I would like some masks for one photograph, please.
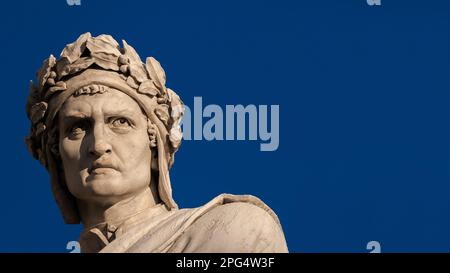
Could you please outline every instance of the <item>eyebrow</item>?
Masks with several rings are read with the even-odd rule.
[[[104,116],[107,117],[120,116],[124,116],[130,118],[131,118],[133,123],[136,121],[136,118],[139,118],[139,113],[137,113],[131,111],[127,109],[118,110],[114,109],[106,109],[104,112]],[[88,119],[91,117],[79,111],[70,111],[62,118],[61,122],[66,125],[78,120]],[[140,114],[145,115],[142,111]]]
[[[105,116],[123,115],[134,117],[136,117],[137,113],[131,111],[127,109],[118,110],[114,109],[106,109],[104,112]]]
[[[63,119],[59,121],[60,123],[60,128],[64,129],[67,128],[78,121],[85,120],[89,118],[88,116],[79,112],[72,112],[62,118]]]
[[[85,114],[81,112],[77,111],[72,111],[68,113],[63,117],[63,121],[77,119],[84,119],[89,117]]]

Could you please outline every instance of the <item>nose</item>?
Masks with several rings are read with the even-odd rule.
[[[107,136],[105,136],[104,129],[102,124],[96,124],[94,127],[93,134],[92,143],[90,146],[89,153],[94,156],[96,157],[100,157],[104,155],[105,154],[109,154],[112,152],[112,148],[108,141]]]
[[[103,141],[95,141],[97,142],[93,145],[93,149],[90,150],[90,154],[95,156],[98,157],[99,157],[105,154],[110,154],[111,152],[111,146],[107,143]]]

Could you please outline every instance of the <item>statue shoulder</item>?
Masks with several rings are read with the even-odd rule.
[[[287,252],[287,247],[283,232],[278,218],[272,210],[258,198],[250,195],[238,195],[222,194],[212,200],[197,210],[202,212],[184,233],[183,238],[179,244],[175,244],[174,249],[184,252]]]

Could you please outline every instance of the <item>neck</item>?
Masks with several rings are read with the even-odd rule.
[[[83,225],[86,230],[96,225],[103,223],[108,223],[116,225],[120,225],[124,220],[146,209],[154,206],[158,203],[148,186],[146,189],[132,197],[126,198],[110,206],[106,206],[102,204],[91,202],[87,202],[83,200],[78,200],[78,205]]]

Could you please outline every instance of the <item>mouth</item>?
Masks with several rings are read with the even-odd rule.
[[[97,164],[93,163],[95,164],[90,168],[88,169],[88,173],[91,175],[96,175],[105,174],[118,170],[111,164]]]
[[[98,168],[92,169],[93,170],[89,173],[92,175],[98,175],[110,173],[111,172],[116,170],[112,168],[106,168],[100,167],[102,168]]]

